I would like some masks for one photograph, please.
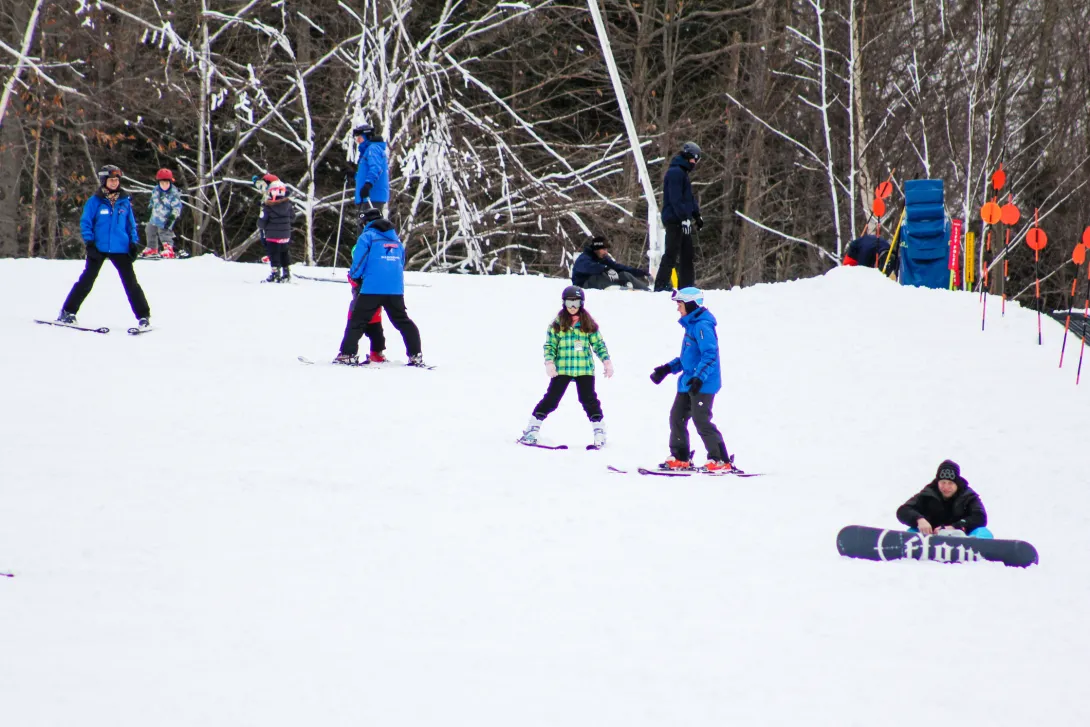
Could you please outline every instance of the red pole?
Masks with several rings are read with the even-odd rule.
[[[1066,344],[1066,340],[1068,333],[1071,315],[1071,307],[1073,304],[1073,297],[1076,291],[1079,270],[1077,266],[1075,275],[1072,284],[1071,292],[1069,295],[1069,304],[1066,314],[1065,327],[1059,363],[1059,368],[1062,368],[1062,366]]]
[[[1085,302],[1084,305],[1084,326],[1082,338],[1082,343],[1080,347],[1080,353],[1077,371],[1076,383],[1078,386],[1081,376],[1081,369],[1085,347],[1086,328],[1085,326],[1087,317],[1090,316],[1090,264],[1087,270],[1088,276]]]

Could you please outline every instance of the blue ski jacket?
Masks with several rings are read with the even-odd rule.
[[[389,198],[389,175],[386,151],[386,142],[381,139],[370,140],[366,139],[358,146],[359,151],[358,164],[356,175],[356,182],[355,203],[359,206],[366,198],[376,205],[388,203]],[[368,183],[372,185],[367,197],[361,197],[363,186]]]
[[[689,392],[689,379],[698,378],[703,382],[700,394],[715,394],[721,389],[721,374],[719,348],[716,329],[717,321],[707,308],[701,307],[679,319],[679,324],[685,329],[680,356],[669,363],[672,373],[680,373],[678,384],[678,392]]]
[[[83,240],[89,246],[94,244],[101,253],[130,253],[130,243],[139,244],[139,240],[130,195],[122,190],[116,202],[111,204],[100,189],[85,202],[80,222],[80,227]]]
[[[359,287],[359,294],[371,294],[404,295],[404,273],[405,251],[392,224],[386,219],[380,218],[367,224],[353,248],[353,262],[348,275],[353,279],[361,281]]]
[[[664,177],[661,221],[665,224],[679,224],[685,220],[694,218],[694,215],[699,213],[699,206],[693,194],[689,174],[693,167],[691,163],[682,154],[678,154],[672,160]]]

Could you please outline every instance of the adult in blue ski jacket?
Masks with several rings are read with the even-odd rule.
[[[582,288],[603,289],[613,285],[628,285],[633,288],[645,290],[649,287],[646,281],[648,271],[631,267],[618,262],[609,255],[609,244],[603,236],[595,236],[586,243],[582,252],[575,261],[572,271],[572,284]]]
[[[353,132],[358,148],[358,164],[355,176],[356,189],[354,202],[359,205],[366,201],[379,208],[389,200],[389,175],[386,144],[377,128],[371,124],[364,124],[355,128]]]
[[[150,310],[145,295],[135,276],[133,262],[141,250],[130,195],[121,188],[122,171],[116,166],[106,165],[98,171],[100,187],[85,203],[80,222],[81,233],[86,246],[86,259],[85,268],[64,302],[57,322],[76,324],[76,313],[91,290],[104,261],[109,259],[119,274],[132,310],[142,328],[149,326]]]
[[[670,414],[670,455],[661,467],[672,469],[688,469],[692,467],[692,453],[689,448],[688,421],[692,419],[707,451],[708,462],[704,467],[709,470],[729,470],[733,468],[733,458],[728,454],[722,435],[712,421],[714,397],[721,387],[720,359],[715,317],[703,305],[703,292],[692,286],[674,292],[672,298],[676,303],[684,333],[680,356],[654,369],[651,379],[657,386],[670,374],[679,374],[678,389]]]
[[[348,275],[358,292],[341,344],[339,353],[333,363],[359,365],[358,354],[359,340],[380,308],[384,308],[390,321],[401,334],[405,344],[409,365],[424,366],[419,330],[407,314],[404,298],[404,273],[405,253],[404,248],[392,224],[382,217],[378,209],[372,208],[362,211],[360,218],[363,229],[353,249],[353,262]]]
[[[701,148],[694,142],[689,141],[683,145],[680,153],[673,158],[664,177],[661,220],[665,228],[665,250],[660,263],[654,286],[655,291],[671,289],[671,273],[676,266],[678,279],[678,288],[691,287],[695,282],[693,263],[693,229],[699,230],[704,226],[698,204],[692,191],[690,174],[702,156]]]

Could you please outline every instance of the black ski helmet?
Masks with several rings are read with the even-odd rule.
[[[107,164],[100,168],[97,173],[98,178],[101,186],[105,186],[106,180],[110,177],[122,178],[122,170],[116,166]]]
[[[562,293],[562,302],[571,299],[578,299],[581,303],[585,303],[585,292],[581,287],[572,285],[565,288]]]
[[[702,151],[696,143],[691,141],[686,141],[681,148],[681,154],[688,159],[693,160],[699,159],[702,155]]]
[[[377,208],[367,208],[359,213],[358,219],[361,224],[366,224],[382,217],[381,211]]]
[[[357,126],[353,129],[353,137],[362,136],[366,139],[374,132],[374,128],[372,124],[364,123]]]

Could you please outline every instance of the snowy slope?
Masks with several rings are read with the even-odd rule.
[[[707,295],[720,324],[725,381],[715,416],[741,467],[771,474],[753,480],[653,478],[606,473],[606,464],[634,467],[664,458],[673,379],[655,388],[649,370],[677,354],[681,331],[665,295],[591,291],[588,306],[601,323],[618,375],[598,381],[611,440],[603,452],[583,452],[591,432],[572,391],[542,433],[574,449],[554,453],[513,444],[546,383],[539,348],[565,282],[538,278],[411,275],[407,299],[435,372],[302,366],[295,357],[332,358],[343,328],[349,288],[336,284],[256,285],[265,268],[205,259],[139,265],[158,330],[138,339],[123,334],[132,319],[115,273],[106,267],[79,320],[114,329],[107,337],[31,324],[34,317],[54,317],[81,263],[0,260],[0,571],[17,574],[0,580],[0,719],[13,727],[423,726],[914,725],[924,721],[966,725],[1086,725],[1090,584],[1085,446],[1090,385],[1073,385],[1078,350],[1057,370],[1061,328],[1046,320],[1045,347],[1037,347],[1035,314],[992,305],[982,334],[976,295],[901,289],[862,269],[837,270],[822,278]],[[895,526],[894,509],[930,478],[944,457],[955,458],[984,499],[996,535],[1033,541],[1043,562],[1031,569],[853,561],[837,556],[834,536],[845,523]],[[387,325],[390,352],[404,358],[399,335]]]

